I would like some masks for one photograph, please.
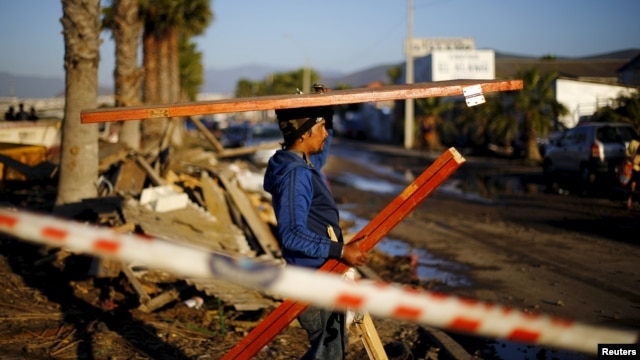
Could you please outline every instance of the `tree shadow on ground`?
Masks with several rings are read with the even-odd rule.
[[[85,256],[73,255],[66,258],[62,267],[56,265],[51,261],[42,261],[48,251],[45,247],[9,237],[2,237],[0,243],[0,254],[5,256],[14,273],[20,275],[26,285],[37,290],[50,301],[58,304],[62,317],[63,322],[76,328],[71,342],[77,343],[76,354],[77,358],[88,359],[95,359],[93,337],[94,333],[108,330],[115,332],[129,343],[129,348],[134,348],[139,353],[154,359],[187,359],[188,357],[178,349],[171,345],[161,341],[155,328],[131,317],[130,310],[136,306],[137,300],[122,304],[111,310],[105,310],[81,299],[75,295],[71,282],[86,280],[88,276],[88,266],[91,259]]]

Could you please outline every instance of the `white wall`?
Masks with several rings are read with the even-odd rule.
[[[569,79],[558,78],[555,82],[556,100],[564,105],[570,112],[566,115],[558,119],[561,124],[568,128],[574,127],[578,122],[581,116],[587,116],[591,115],[599,108],[610,104],[612,100],[622,95],[628,96],[636,91],[633,87],[629,87],[620,85],[596,83]]]

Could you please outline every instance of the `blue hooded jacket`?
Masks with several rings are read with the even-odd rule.
[[[294,265],[313,268],[318,268],[329,258],[340,258],[343,245],[343,238],[339,224],[339,214],[337,206],[324,178],[319,171],[326,162],[332,136],[330,131],[322,152],[311,156],[309,161],[313,164],[313,168],[299,155],[291,151],[279,150],[270,158],[264,180],[264,190],[272,194],[272,201],[278,224],[277,229],[278,240],[282,251],[283,257],[287,263]],[[332,241],[329,237],[327,230],[328,225],[332,225],[339,242]]]

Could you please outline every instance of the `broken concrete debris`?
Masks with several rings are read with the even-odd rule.
[[[154,211],[157,212],[166,212],[185,208],[189,200],[187,194],[175,191],[171,186],[156,186],[158,187],[147,188],[142,191],[139,201],[141,205],[146,205]]]

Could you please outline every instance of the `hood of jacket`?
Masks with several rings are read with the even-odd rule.
[[[290,151],[282,150],[278,150],[270,159],[264,178],[263,189],[272,194],[275,189],[276,184],[280,183],[280,179],[294,169],[301,166],[308,166],[304,159],[303,159],[298,155]]]

